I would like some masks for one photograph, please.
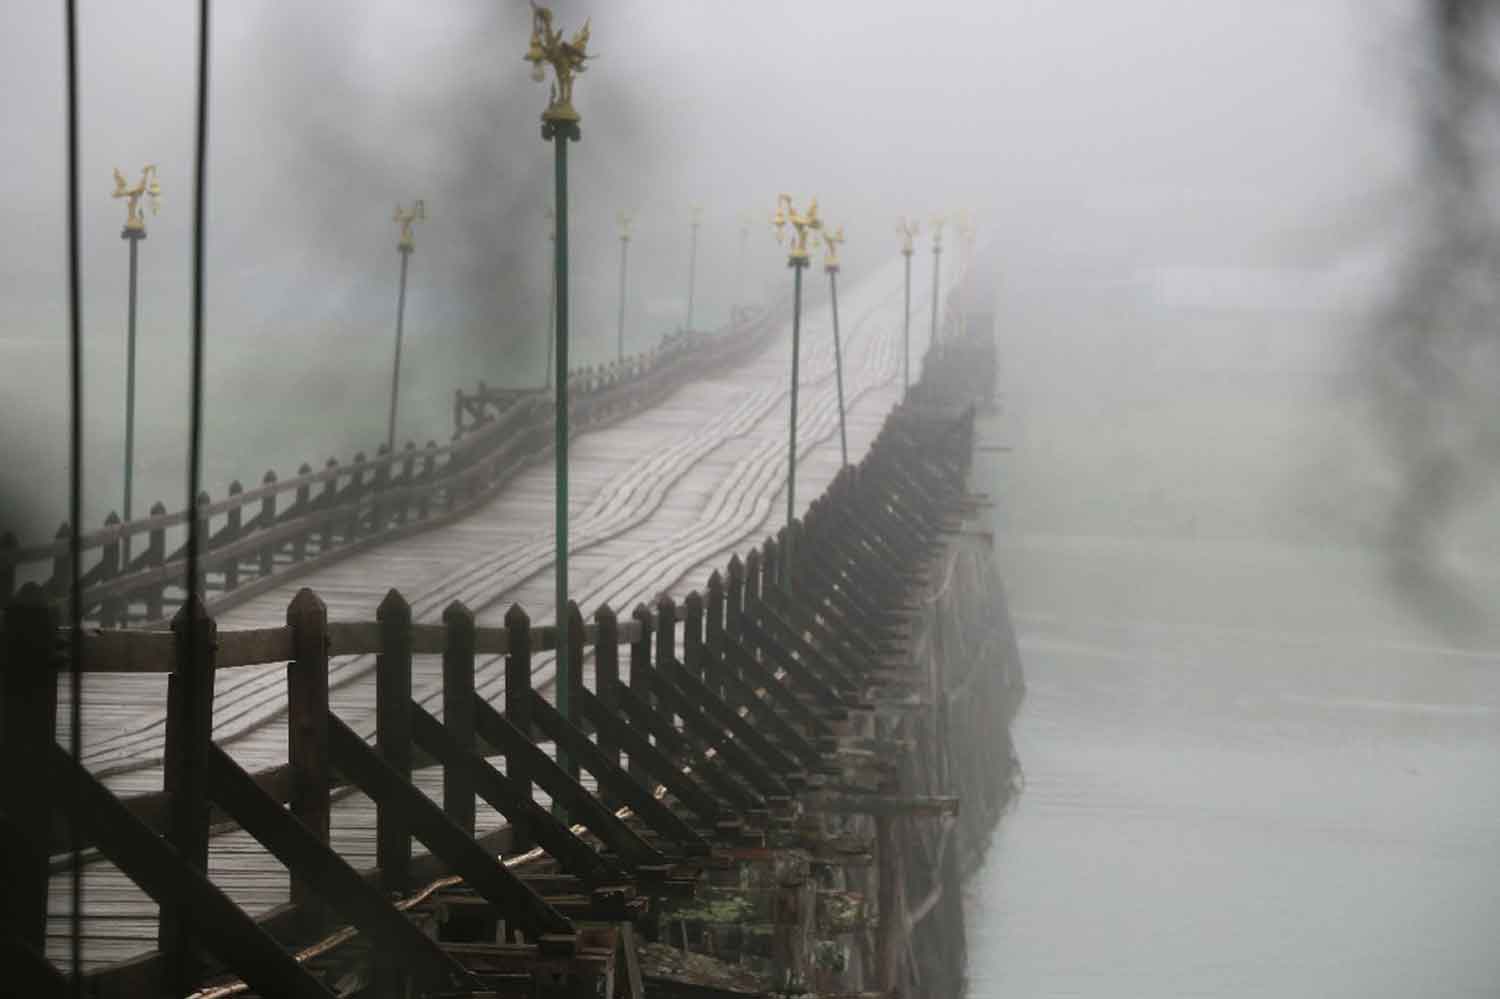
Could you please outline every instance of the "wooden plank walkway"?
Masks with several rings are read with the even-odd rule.
[[[738,367],[689,384],[650,410],[573,441],[570,577],[575,600],[589,610],[606,601],[623,614],[664,591],[680,599],[739,548],[780,527],[785,514],[787,375],[790,365],[790,323],[767,349]],[[461,598],[485,625],[499,625],[512,602],[528,608],[535,624],[553,621],[551,462],[526,471],[489,504],[463,520],[383,545],[274,588],[219,616],[221,629],[283,624],[290,598],[305,585],[324,598],[332,621],[370,620],[388,589],[398,587],[411,603],[415,620],[437,622],[448,603]],[[859,461],[901,392],[902,272],[899,258],[858,286],[843,288],[841,306],[850,461]],[[85,764],[119,795],[160,790],[165,675],[94,675],[85,690]],[[821,493],[841,465],[830,315],[826,304],[809,309],[803,323],[797,500],[801,509]],[[261,770],[286,761],[285,669],[274,665],[220,673],[214,709],[215,741],[248,770]],[[85,961],[93,967],[155,949],[157,906],[110,864],[90,862],[85,873]],[[234,900],[254,914],[286,901],[288,875],[249,835],[236,831],[213,838],[209,872]],[[333,708],[355,731],[369,738],[374,730],[374,656],[335,659],[331,675]],[[348,794],[333,809],[334,848],[358,867],[374,864],[374,808],[364,795]],[[62,963],[67,957],[67,876],[54,876],[49,909],[49,955]],[[414,697],[441,718],[439,658],[414,656]],[[913,283],[911,351],[914,381],[928,340],[930,298]],[[477,690],[493,702],[503,694],[503,660],[489,657],[476,663]],[[552,656],[534,657],[534,681],[540,689],[551,684]],[[440,799],[440,771],[416,778],[426,793]],[[477,823],[482,831],[504,823],[481,803]]]

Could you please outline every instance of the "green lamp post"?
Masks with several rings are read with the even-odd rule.
[[[617,330],[617,361],[623,361],[623,348],[626,314],[627,262],[633,217],[631,213],[621,210],[617,217],[620,233],[621,250],[620,263],[618,319]]]
[[[911,261],[914,250],[913,241],[920,231],[920,221],[903,218],[898,220],[897,231],[901,238],[905,273],[905,289],[903,335],[903,398],[909,390],[910,384]]]
[[[125,435],[123,498],[123,521],[128,524],[132,515],[137,306],[138,245],[146,236],[144,213],[140,209],[140,198],[148,198],[153,216],[159,211],[160,188],[156,165],[150,163],[143,169],[140,181],[131,188],[119,168],[114,169],[115,189],[111,197],[127,199],[127,219],[120,236],[129,244]],[[124,568],[128,572],[130,561],[130,535],[122,536],[121,554]]]
[[[696,279],[696,259],[698,244],[698,235],[704,207],[700,204],[690,205],[690,252],[688,292],[686,314],[685,331],[690,334],[693,329],[693,321]]]
[[[821,237],[826,248],[824,267],[829,279],[833,340],[835,354],[837,394],[842,465],[847,468],[848,459],[842,362],[837,293],[837,278],[839,271],[838,246],[846,240],[841,226],[837,231],[828,231],[826,227]]]
[[[581,139],[580,116],[571,103],[575,76],[585,71],[590,27],[589,21],[568,41],[560,30],[554,29],[551,9],[533,5],[533,32],[525,58],[533,64],[532,78],[539,82],[546,80],[545,66],[551,65],[555,76],[549,104],[541,116],[543,140],[553,142],[555,173],[555,384],[555,442],[556,634],[556,707],[563,719],[572,721],[571,695],[575,652],[570,646],[568,630],[568,281],[567,143]],[[559,762],[567,769],[567,761],[560,755]]]
[[[809,264],[808,238],[823,227],[818,215],[816,198],[812,199],[806,214],[799,213],[793,205],[789,195],[781,194],[771,223],[776,227],[778,244],[785,242],[786,226],[791,225],[793,229],[788,247],[788,266],[794,270],[793,325],[791,366],[787,497],[787,533],[783,556],[783,578],[790,579],[792,562],[792,525],[795,519],[795,484],[796,474],[802,272]]]
[[[547,239],[551,249],[548,254],[554,258],[548,268],[549,280],[546,355],[544,366],[544,390],[550,390],[552,385],[552,373],[556,336],[556,325],[557,273],[555,265],[555,250],[556,234],[555,214],[552,206],[548,205],[544,207],[544,216],[547,222]]]
[[[942,216],[934,216],[931,221],[933,246],[933,259],[934,263],[933,278],[932,319],[930,338],[930,343],[937,343],[939,336],[940,290],[940,269],[942,249],[942,236],[946,218]]]
[[[395,428],[398,408],[403,332],[409,257],[414,251],[413,228],[414,223],[425,220],[425,202],[418,198],[410,209],[403,210],[398,204],[394,214],[394,221],[401,226],[401,235],[397,246],[401,259],[393,368],[388,412],[387,455],[394,455]]]

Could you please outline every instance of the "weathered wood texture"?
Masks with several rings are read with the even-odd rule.
[[[319,843],[332,846],[356,868],[382,859],[382,880],[396,889],[412,884],[409,837],[370,829],[389,813],[399,830],[417,813],[454,856],[451,831],[470,839],[477,827],[494,827],[501,817],[485,807],[471,820],[476,785],[496,786],[470,755],[463,766],[426,769],[432,757],[412,751],[412,713],[441,708],[461,747],[481,741],[509,757],[506,767],[489,771],[514,785],[543,775],[580,808],[597,781],[615,784],[614,799],[644,800],[639,790],[666,784],[668,805],[644,821],[685,855],[704,848],[696,823],[711,822],[719,834],[744,827],[734,815],[763,807],[762,793],[782,797],[790,788],[765,779],[794,757],[815,763],[820,730],[813,704],[834,687],[815,688],[807,677],[848,677],[848,665],[794,631],[778,638],[773,627],[795,628],[773,614],[757,573],[750,610],[736,608],[736,559],[729,569],[729,596],[711,585],[707,601],[690,594],[681,613],[671,600],[623,625],[604,612],[585,631],[587,642],[609,641],[612,656],[600,656],[597,676],[589,669],[572,723],[554,716],[540,696],[551,676],[535,654],[556,644],[549,626],[508,618],[505,628],[484,625],[455,600],[464,586],[504,583],[504,570],[485,565],[483,577],[448,585],[442,624],[412,620],[434,604],[389,598],[377,621],[327,622],[327,609],[313,593],[298,594],[284,614],[285,627],[223,627],[217,651],[238,717],[214,728],[214,738],[242,764],[266,758],[265,734],[282,746],[268,757],[290,761],[255,775],[257,791],[286,802]],[[950,407],[931,407],[918,418],[905,408],[893,412],[865,458],[871,473],[843,472],[808,512],[797,552],[806,552],[809,581],[799,599],[818,602],[807,617],[837,622],[850,641],[876,644],[907,576],[900,561],[933,542],[940,524],[927,514],[957,500],[956,471],[967,458],[969,424]],[[687,548],[668,569],[668,587],[725,551],[763,520],[752,515],[780,485],[755,490],[753,447],[734,484],[754,497],[749,521],[697,507],[719,531],[695,539],[675,529],[655,545],[635,538],[636,562],[659,574],[658,553]],[[276,865],[240,831],[215,838],[244,858],[209,856],[208,871],[243,879],[238,893],[253,914],[286,897],[286,874],[264,881]],[[483,714],[503,690],[507,724],[551,753],[553,741],[571,745],[573,760],[591,774],[577,790],[564,773],[518,745],[498,746],[460,716],[467,703]],[[173,669],[174,649],[151,632],[100,632],[89,641],[129,676]],[[353,743],[340,734],[348,766],[360,765],[366,791],[377,784],[378,806],[339,787],[328,749],[330,724],[359,738],[377,738],[379,769],[348,755]],[[153,770],[149,725],[106,749],[105,777],[124,793]],[[623,704],[681,718],[686,728],[656,727],[656,746],[628,728],[609,725]],[[141,822],[172,829],[169,816],[187,807],[170,795],[130,799],[124,807]],[[953,344],[929,361],[930,377],[958,378],[978,361]],[[357,682],[369,669],[341,677],[329,658],[378,654],[374,685]],[[642,878],[651,858],[595,812],[622,856],[633,851]],[[294,900],[309,912],[325,901],[293,867]],[[765,421],[767,407],[752,399],[739,430],[716,438],[719,446]],[[593,596],[621,592],[619,575],[605,568],[590,585]],[[444,805],[432,815],[395,788],[414,785]],[[772,721],[778,704],[795,704],[808,717],[802,722]],[[795,665],[792,672],[749,671],[763,656]],[[281,707],[257,718],[254,700],[268,690]],[[100,952],[106,961],[130,949],[129,936]],[[687,461],[713,466],[712,453],[688,449]],[[260,663],[289,664],[267,684]],[[622,678],[619,644],[630,647],[631,672]],[[610,754],[627,754],[634,787]],[[732,699],[721,703],[702,677],[711,677]],[[487,667],[500,653],[517,663],[503,671]],[[879,374],[895,367],[884,356],[869,385],[885,384]],[[801,563],[783,573],[785,583],[799,578]],[[486,607],[505,596],[491,588]],[[679,642],[676,625],[680,617],[688,630]]]

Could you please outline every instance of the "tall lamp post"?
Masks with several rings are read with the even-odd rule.
[[[139,200],[144,196],[148,198],[153,216],[159,211],[160,186],[157,177],[157,167],[152,163],[143,168],[141,180],[133,187],[128,185],[124,176],[118,168],[114,169],[115,189],[111,197],[127,199],[127,219],[120,236],[127,241],[129,248],[127,335],[125,438],[123,496],[123,519],[128,524],[132,515],[137,305],[138,243],[146,237],[144,214],[140,209]],[[124,567],[128,570],[130,559],[130,538],[128,534],[122,538],[122,556]]]
[[[619,288],[619,305],[617,331],[617,361],[623,361],[623,345],[626,314],[627,262],[633,217],[631,213],[623,210],[618,213],[617,219],[620,231],[621,250]]]
[[[909,390],[910,380],[911,259],[913,254],[913,241],[920,231],[920,222],[902,217],[898,222],[897,231],[901,238],[905,269],[905,295],[903,337],[903,397]]]
[[[935,216],[931,219],[934,264],[933,277],[932,320],[930,339],[931,344],[937,343],[939,335],[940,291],[940,268],[942,249],[942,233],[946,220],[944,216]]]
[[[833,340],[835,353],[837,394],[842,465],[847,468],[848,460],[840,333],[838,313],[837,278],[839,271],[838,246],[845,241],[842,225],[837,231],[824,230],[822,238],[826,249],[824,267],[829,279]]]
[[[731,312],[731,331],[736,327],[738,318],[743,313],[745,294],[745,276],[748,241],[754,217],[744,213],[740,219],[739,242],[739,255],[737,275],[737,294],[736,303]]]
[[[961,272],[959,296],[958,327],[957,332],[960,338],[967,334],[967,319],[970,288],[970,274],[973,261],[973,254],[975,238],[975,229],[968,212],[964,211],[958,215],[955,226],[959,239],[960,261]]]
[[[781,194],[771,223],[776,227],[778,244],[785,242],[786,227],[789,223],[793,229],[788,247],[788,266],[794,270],[793,329],[791,367],[787,499],[787,530],[783,564],[784,578],[789,578],[792,564],[792,525],[795,518],[795,494],[798,405],[802,272],[809,264],[808,238],[812,233],[823,228],[818,214],[816,197],[812,200],[805,215],[797,212],[789,195]]]
[[[685,330],[691,334],[693,326],[696,268],[696,257],[698,242],[698,233],[701,223],[703,208],[702,204],[695,204],[690,207],[690,251],[688,291]]]
[[[401,226],[401,234],[397,246],[401,259],[399,283],[394,356],[388,418],[387,455],[394,455],[395,429],[398,409],[399,387],[407,280],[409,258],[414,250],[413,231],[414,223],[425,220],[425,201],[418,198],[410,210],[396,206],[393,220]]]
[[[556,319],[556,284],[557,274],[555,265],[555,254],[556,230],[555,215],[552,206],[544,206],[544,216],[547,221],[547,236],[549,243],[553,248],[550,253],[554,258],[553,264],[549,268],[548,319],[547,330],[546,359],[544,367],[544,389],[550,390],[552,383],[552,372],[555,343]]]
[[[543,140],[553,142],[555,155],[555,303],[556,307],[555,424],[556,652],[556,708],[564,720],[571,720],[573,650],[569,646],[568,609],[568,389],[567,151],[569,142],[581,139],[580,116],[571,103],[575,76],[585,70],[590,29],[589,21],[568,41],[560,30],[553,29],[551,9],[533,5],[533,32],[525,58],[533,64],[532,78],[541,83],[546,77],[544,66],[552,66],[554,78],[550,101],[541,116]],[[561,753],[558,760],[567,770],[568,762]]]

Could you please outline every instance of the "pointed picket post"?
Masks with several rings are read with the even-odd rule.
[[[504,619],[507,632],[507,653],[505,667],[505,715],[507,720],[529,738],[533,737],[530,718],[530,698],[532,689],[531,666],[531,628],[529,616],[518,604],[513,604]],[[505,773],[522,787],[527,795],[533,795],[532,786],[521,759],[507,755]],[[512,848],[519,853],[531,848],[532,840],[524,820],[512,820]]]
[[[443,725],[464,750],[475,749],[475,617],[462,601],[455,600],[444,610],[443,621],[446,629],[443,659]],[[454,768],[445,767],[443,777],[443,804],[445,813],[472,838],[475,832],[475,791],[472,781]]]
[[[376,613],[381,635],[381,650],[376,661],[376,747],[382,759],[409,783],[412,769],[411,708],[412,615],[410,606],[398,590],[391,588]],[[377,865],[380,869],[382,886],[386,891],[405,892],[410,886],[411,835],[408,825],[394,807],[377,806]]]

